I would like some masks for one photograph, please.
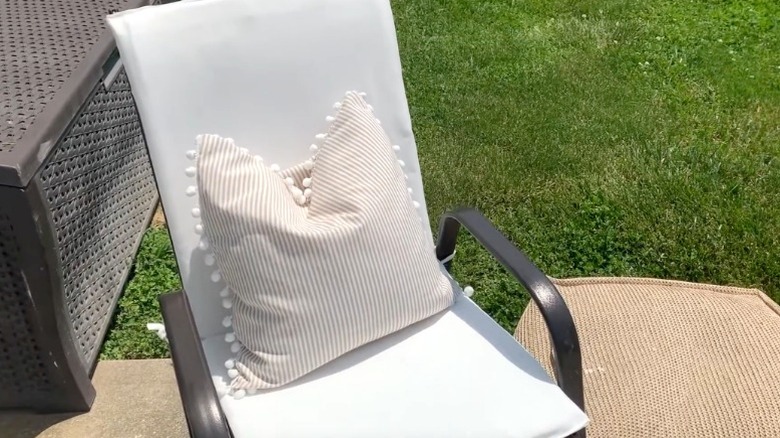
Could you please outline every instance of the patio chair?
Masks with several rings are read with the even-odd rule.
[[[232,310],[225,310],[219,293],[224,281],[213,275],[213,260],[200,246],[199,223],[192,213],[195,198],[184,196],[194,181],[184,171],[190,163],[185,156],[199,134],[216,133],[233,136],[236,143],[284,168],[309,158],[313,133],[322,132],[332,106],[350,89],[364,92],[384,130],[395,144],[424,228],[429,229],[421,177],[404,87],[389,0],[195,0],[143,8],[108,16],[124,64],[141,119],[185,291],[161,296],[166,331],[190,434],[200,437],[291,437],[466,436],[545,437],[582,436],[588,420],[583,411],[582,380],[577,333],[565,304],[550,281],[478,212],[465,208],[444,215],[435,252],[443,267],[452,263],[458,229],[463,226],[517,278],[539,305],[549,328],[556,360],[557,386],[533,357],[455,286],[456,297],[450,309],[344,354],[287,385],[239,397],[227,388],[229,373],[225,364],[232,356],[226,320]]]

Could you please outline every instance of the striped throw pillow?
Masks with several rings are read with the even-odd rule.
[[[228,287],[233,332],[226,336],[237,356],[226,363],[234,396],[287,384],[347,352],[438,313],[452,305],[454,294],[450,280],[440,269],[428,230],[423,226],[406,185],[402,167],[385,132],[360,94],[349,91],[341,103],[320,146],[312,146],[312,159],[284,171],[237,147],[232,139],[211,135],[198,137],[197,176],[202,228],[213,251],[219,274]]]

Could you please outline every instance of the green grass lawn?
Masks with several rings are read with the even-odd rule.
[[[780,302],[780,3],[775,0],[577,0],[478,1],[474,0],[393,0],[406,86],[425,181],[429,212],[433,219],[457,204],[477,207],[552,277],[611,275],[649,276],[761,288]],[[147,234],[135,270],[102,353],[104,358],[160,356],[167,353],[164,345],[145,331],[145,322],[159,319],[156,295],[174,287],[177,281],[165,230],[153,229]],[[507,330],[512,330],[529,298],[475,242],[464,238],[456,260],[455,276],[476,289],[475,300]]]

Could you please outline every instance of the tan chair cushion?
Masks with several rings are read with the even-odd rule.
[[[582,279],[554,280],[573,314],[582,347],[586,410],[592,421],[588,431],[588,437],[780,437],[780,307],[759,290],[717,286],[662,280],[627,278],[590,278]],[[549,340],[546,328],[536,306],[530,304],[519,322],[515,336],[551,373]]]

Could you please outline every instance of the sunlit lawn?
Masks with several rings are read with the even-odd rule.
[[[560,0],[493,1],[461,0],[393,0],[407,92],[425,180],[428,208],[433,219],[454,205],[476,206],[552,277],[608,275],[649,276],[761,288],[780,301],[780,18],[780,3],[775,0],[714,1],[710,0],[582,1]],[[144,329],[147,321],[160,320],[156,296],[176,286],[175,268],[164,228],[148,232],[134,276],[121,302],[116,322],[104,348],[103,357],[149,357],[167,354],[166,347]],[[456,277],[476,289],[475,299],[507,330],[512,330],[528,297],[474,242],[465,239],[456,259]]]

